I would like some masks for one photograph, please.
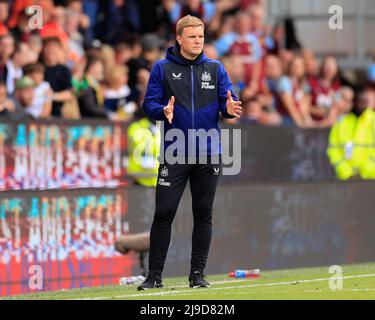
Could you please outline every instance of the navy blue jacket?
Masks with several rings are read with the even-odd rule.
[[[229,77],[221,62],[216,60],[210,59],[203,53],[195,60],[191,61],[184,59],[181,55],[176,52],[176,47],[171,47],[167,49],[166,58],[155,63],[151,72],[143,105],[144,113],[150,118],[156,120],[164,120],[164,140],[162,144],[164,151],[175,141],[166,141],[165,137],[169,129],[176,128],[181,129],[184,134],[185,139],[185,150],[187,150],[188,142],[188,129],[203,129],[207,131],[213,129],[219,141],[214,144],[209,139],[206,147],[200,147],[198,141],[196,144],[196,155],[214,155],[221,154],[220,137],[219,112],[226,118],[234,118],[226,111],[227,90],[231,91],[233,99],[237,100]],[[168,103],[171,96],[175,96],[173,119],[170,125],[166,119],[163,109]],[[188,155],[186,151],[177,150],[174,154],[181,155]]]

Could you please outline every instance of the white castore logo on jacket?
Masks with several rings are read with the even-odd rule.
[[[172,73],[173,79],[174,80],[180,80],[182,75],[182,73],[177,73],[179,74]]]

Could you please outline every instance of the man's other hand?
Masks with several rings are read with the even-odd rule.
[[[227,92],[227,99],[226,104],[227,112],[228,114],[237,117],[235,118],[240,118],[242,112],[242,108],[241,106],[242,102],[240,101],[234,101],[232,97],[231,92],[229,89]]]

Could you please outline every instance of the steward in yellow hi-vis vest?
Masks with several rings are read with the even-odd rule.
[[[354,176],[358,173],[358,169],[353,164],[353,147],[354,143],[353,141],[357,123],[357,118],[351,111],[353,107],[354,91],[349,87],[342,87],[338,94],[334,111],[338,115],[337,120],[331,129],[329,136],[329,144],[327,152],[330,162],[334,167],[338,179],[342,180],[346,180]]]
[[[129,155],[128,170],[128,174],[132,176],[134,181],[138,184],[148,187],[155,187],[157,182],[158,169],[159,165],[157,158],[160,147],[160,131],[156,124],[144,117],[130,124],[128,131],[128,149]]]
[[[357,117],[352,113],[340,116],[337,122],[333,126],[330,132],[329,137],[329,146],[327,152],[330,162],[334,166],[337,178],[341,180],[346,180],[352,177],[358,173],[358,170],[353,163],[353,150],[354,144],[353,140],[357,124]]]
[[[358,119],[357,127],[354,135],[353,164],[359,168],[359,173],[362,179],[375,179],[375,111],[371,108],[367,108]]]

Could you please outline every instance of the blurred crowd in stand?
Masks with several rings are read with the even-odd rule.
[[[137,118],[146,88],[149,74],[154,62],[164,57],[164,49],[175,44],[174,27],[179,18],[187,14],[199,16],[206,24],[205,54],[211,58],[220,59],[228,71],[238,96],[243,101],[244,113],[241,120],[227,120],[266,125],[296,125],[303,128],[320,127],[331,127],[341,114],[340,104],[349,97],[354,111],[357,115],[362,113],[360,98],[366,91],[373,92],[375,85],[375,64],[369,67],[366,81],[358,82],[347,79],[339,68],[335,57],[329,56],[320,59],[298,39],[293,20],[289,18],[281,19],[272,27],[265,22],[267,6],[260,0],[220,0],[216,1],[186,0],[111,0],[105,1],[81,0],[0,0],[0,115],[14,119],[59,117],[68,118],[104,118],[129,122]],[[33,5],[39,5],[43,12],[41,16]],[[354,94],[346,94],[350,88],[354,90]],[[365,106],[375,108],[374,104]]]

